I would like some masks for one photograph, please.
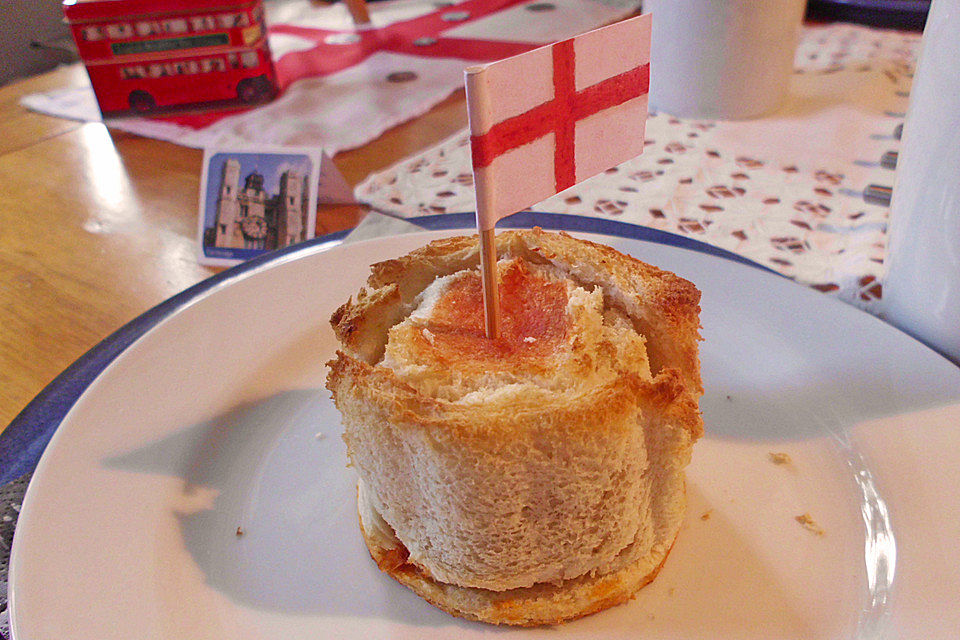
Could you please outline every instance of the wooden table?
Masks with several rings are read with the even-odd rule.
[[[212,275],[218,270],[198,265],[195,257],[201,151],[120,132],[112,133],[103,124],[74,122],[32,113],[17,104],[21,95],[85,83],[85,70],[78,64],[0,88],[0,376],[0,431],[6,426],[39,391],[74,360],[125,323],[174,294]],[[353,186],[369,174],[436,143],[467,124],[462,91],[454,95],[423,116],[390,131],[364,147],[337,155],[333,160]],[[365,213],[361,206],[330,206],[318,211],[318,235],[353,226]]]

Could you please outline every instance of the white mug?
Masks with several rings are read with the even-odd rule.
[[[881,313],[883,318],[960,364],[960,36],[960,0],[934,0],[927,18],[920,57],[911,91],[910,104],[904,126],[892,199]]]
[[[807,0],[644,0],[643,9],[653,14],[651,57],[650,108],[679,117],[733,119],[755,117],[776,109],[785,98],[792,72],[799,28]]]

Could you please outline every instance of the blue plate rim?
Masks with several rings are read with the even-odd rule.
[[[319,246],[327,245],[331,248],[339,245],[352,229],[328,234],[260,256],[211,276],[160,303],[128,322],[94,346],[65,369],[41,390],[20,412],[0,434],[0,486],[33,470],[54,433],[68,412],[99,374],[134,342],[159,323],[215,288],[273,263],[286,260],[302,252],[312,252]],[[524,211],[504,219],[498,224],[501,229],[539,227],[552,230],[599,234],[621,238],[645,241],[696,251],[753,267],[778,275],[775,271],[737,254],[689,237],[651,228],[613,220],[566,214]],[[475,229],[475,212],[419,216],[403,219],[427,231]]]

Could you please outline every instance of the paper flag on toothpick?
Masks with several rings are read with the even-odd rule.
[[[466,69],[466,91],[476,198],[487,338],[499,338],[500,319],[494,229],[497,221],[642,153],[648,105],[651,16],[643,15],[481,67]]]
[[[642,153],[648,102],[651,19],[649,13],[493,63],[466,70],[466,89],[477,200],[477,219],[479,230],[492,230],[497,221]]]

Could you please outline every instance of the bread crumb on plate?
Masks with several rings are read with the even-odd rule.
[[[790,456],[786,453],[778,452],[770,452],[768,456],[771,462],[776,465],[784,465],[791,464],[792,460]]]
[[[824,529],[819,526],[807,512],[801,515],[795,516],[795,520],[803,526],[803,528],[819,536],[823,536],[825,533]]]

